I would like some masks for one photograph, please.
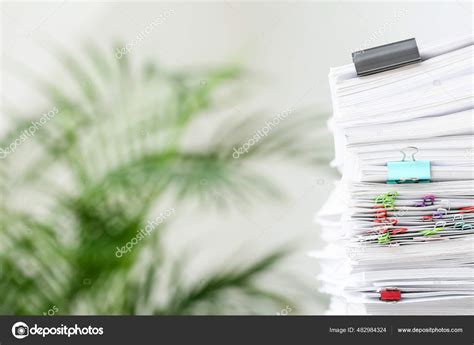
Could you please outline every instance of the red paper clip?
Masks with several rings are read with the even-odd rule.
[[[397,229],[393,229],[391,232],[392,235],[398,234],[402,234],[406,232],[407,232],[408,228],[395,228]]]
[[[474,206],[468,206],[470,207],[465,207],[458,209],[462,212],[459,213],[469,213],[474,212]]]
[[[400,301],[401,299],[401,291],[397,289],[385,288],[387,289],[382,289],[380,292],[380,300],[383,301]]]
[[[399,221],[395,218],[390,218],[386,220],[389,222],[388,223],[392,225],[396,225],[398,222]]]
[[[378,218],[385,218],[387,215],[387,211],[384,209],[377,209],[375,213],[375,217]]]

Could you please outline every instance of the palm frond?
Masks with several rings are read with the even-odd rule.
[[[252,298],[259,299],[267,299],[275,303],[285,304],[288,300],[279,294],[269,292],[268,290],[262,290],[255,286],[255,281],[263,274],[274,268],[274,266],[288,254],[287,250],[276,250],[276,251],[244,267],[231,267],[224,271],[217,272],[202,280],[197,284],[188,288],[177,290],[170,302],[164,309],[156,311],[160,314],[183,314],[192,313],[193,308],[197,308],[202,304],[212,304],[218,302],[223,295],[237,291],[245,294]]]
[[[154,62],[143,63],[136,74],[127,55],[118,60],[88,43],[80,56],[56,46],[57,56],[73,84],[57,85],[49,81],[34,80],[35,85],[48,97],[51,107],[59,110],[58,114],[23,143],[21,149],[10,154],[0,165],[2,195],[0,241],[1,296],[0,312],[16,314],[38,314],[54,305],[60,305],[61,313],[120,314],[152,313],[171,314],[214,312],[225,313],[233,310],[232,303],[239,301],[238,311],[254,313],[266,313],[256,302],[272,307],[288,303],[285,297],[258,284],[259,278],[276,267],[286,252],[280,249],[243,267],[232,263],[203,278],[201,284],[189,285],[178,262],[170,265],[162,240],[163,234],[173,228],[173,219],[169,220],[125,257],[117,259],[115,249],[130,240],[154,214],[158,203],[171,198],[173,205],[185,207],[186,202],[194,198],[204,207],[215,205],[222,208],[248,204],[255,200],[283,197],[283,192],[267,175],[256,169],[255,163],[274,158],[313,163],[327,158],[317,154],[318,132],[310,133],[306,129],[319,126],[322,117],[292,114],[236,160],[233,156],[234,149],[245,144],[266,121],[260,114],[236,119],[212,116],[215,111],[229,106],[218,94],[223,90],[238,90],[245,70],[235,63],[217,67],[172,71]],[[7,147],[45,111],[17,122],[0,141],[1,147]],[[210,121],[212,132],[201,134],[197,128],[198,121]],[[163,305],[154,300],[164,288],[170,299]],[[174,281],[176,285],[166,287],[166,280]],[[34,192],[39,198],[30,200]]]

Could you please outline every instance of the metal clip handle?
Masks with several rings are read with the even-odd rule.
[[[411,161],[416,161],[415,158],[415,156],[418,152],[418,148],[417,148],[413,146],[409,146],[399,151],[403,154],[402,162],[406,162],[407,160],[406,161],[407,154],[407,150],[411,149],[415,151],[410,154]]]

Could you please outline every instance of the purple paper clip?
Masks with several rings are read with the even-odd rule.
[[[423,197],[424,205],[426,206],[430,206],[434,204],[435,199],[436,199],[434,195],[427,195]]]
[[[446,216],[448,212],[447,210],[442,208],[438,208],[437,211],[433,212],[433,218],[438,219],[440,219],[444,217],[442,216]]]

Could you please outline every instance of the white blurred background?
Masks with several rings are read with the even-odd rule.
[[[166,14],[166,18],[138,42],[128,54],[136,60],[152,58],[171,68],[187,66],[206,66],[235,61],[243,62],[254,75],[260,86],[247,104],[236,110],[245,112],[247,107],[257,107],[275,115],[285,109],[309,108],[326,116],[330,114],[331,104],[327,76],[330,67],[350,63],[352,51],[414,37],[420,47],[472,32],[472,3],[459,1],[439,2],[301,2],[297,3],[220,1],[212,2],[89,2],[58,1],[54,2],[3,2],[1,10],[2,18],[2,103],[25,112],[35,109],[46,101],[25,82],[24,74],[33,71],[40,76],[61,82],[61,71],[49,48],[51,43],[62,45],[76,51],[80,51],[80,43],[88,39],[109,48],[112,41],[133,42],[141,31],[162,14]],[[301,251],[288,265],[287,270],[292,271],[310,286],[314,286],[314,296],[301,296],[302,313],[321,314],[326,306],[325,298],[317,293],[317,263],[306,257],[304,250],[320,246],[317,226],[313,222],[313,215],[326,199],[337,174],[328,167],[319,170],[283,167],[276,162],[275,166],[265,167],[286,190],[290,196],[286,202],[264,204],[251,208],[246,215],[236,212],[220,216],[216,212],[180,214],[167,241],[175,248],[203,247],[209,249],[196,258],[196,270],[205,269],[209,263],[217,262],[224,254],[240,248],[241,256],[250,255],[257,248],[264,249],[277,243],[297,241],[304,244]],[[0,133],[10,124],[2,114]]]

